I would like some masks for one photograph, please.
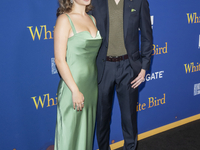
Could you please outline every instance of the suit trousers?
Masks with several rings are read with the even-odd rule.
[[[123,133],[124,141],[124,150],[135,150],[137,143],[137,116],[136,107],[138,99],[138,88],[134,89],[132,88],[130,83],[133,79],[134,74],[128,59],[116,62],[105,61],[105,67],[102,79],[98,86],[99,89],[98,94],[97,117],[97,138],[99,150],[109,150],[110,125],[112,109],[114,93],[114,89],[116,89],[117,95],[119,102],[121,114],[121,124]]]

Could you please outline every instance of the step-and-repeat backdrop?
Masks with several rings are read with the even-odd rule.
[[[35,1],[24,0],[14,1],[8,0],[6,1],[1,1],[0,10],[1,25],[0,30],[0,71],[0,112],[0,149],[5,150],[52,150],[54,142],[54,135],[56,120],[56,112],[57,88],[60,77],[57,72],[54,60],[53,43],[53,32],[56,19],[56,11],[58,7],[57,1],[41,0],[33,0]],[[138,113],[138,132],[142,133],[200,113],[200,17],[199,0],[187,0],[183,1],[165,0],[159,1],[153,0],[149,0],[150,9],[154,40],[153,49],[152,65],[146,76],[146,81],[140,88],[139,102],[137,107]],[[120,113],[117,98],[115,95],[114,103],[111,130],[110,142],[117,142],[123,140],[120,122]],[[94,149],[98,148],[95,136],[94,145]]]

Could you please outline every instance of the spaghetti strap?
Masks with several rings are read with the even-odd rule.
[[[93,15],[89,15],[93,22],[96,27],[96,25],[94,19],[92,16]]]
[[[76,30],[72,21],[68,14],[66,14],[70,22],[71,27],[74,34],[76,34]]]

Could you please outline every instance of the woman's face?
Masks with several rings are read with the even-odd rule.
[[[90,4],[91,2],[91,0],[74,0],[74,2],[80,5],[82,5],[86,6]]]

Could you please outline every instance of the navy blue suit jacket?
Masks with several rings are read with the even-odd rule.
[[[150,62],[152,53],[152,32],[150,19],[149,4],[147,0],[124,0],[123,17],[123,24],[124,38],[125,48],[126,48],[130,63],[134,72],[135,77],[137,76],[141,69],[149,70],[150,66]],[[100,82],[101,81],[104,70],[107,53],[109,34],[109,23],[108,0],[92,0],[92,2],[93,8],[91,12],[88,13],[92,14],[95,18],[97,23],[97,27],[103,39],[103,41],[98,54],[97,58],[98,78],[98,82]],[[141,32],[141,52],[139,52],[139,32],[139,28]]]

